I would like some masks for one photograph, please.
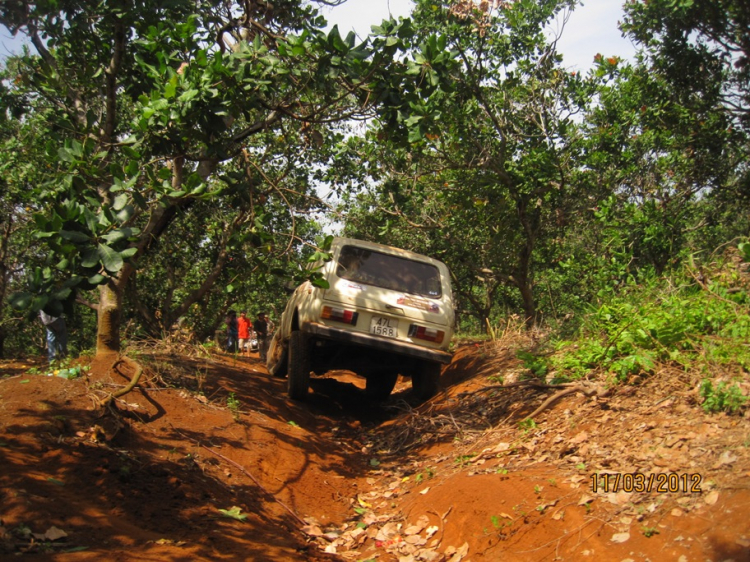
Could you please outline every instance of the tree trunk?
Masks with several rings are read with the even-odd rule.
[[[525,323],[527,328],[531,328],[534,326],[536,319],[536,308],[532,286],[525,279],[517,285],[521,294],[523,307],[525,318]]]
[[[120,352],[120,330],[122,303],[122,290],[116,280],[112,279],[107,283],[99,286],[99,292],[98,319],[97,330],[97,342],[96,351],[97,355],[102,355]]]
[[[534,242],[533,238],[529,235],[524,246],[520,249],[518,266],[514,272],[512,279],[519,291],[521,295],[526,327],[530,329],[535,325],[536,319],[536,305],[533,292],[533,285],[530,280],[531,274],[531,258]]]

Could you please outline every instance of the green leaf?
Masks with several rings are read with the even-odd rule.
[[[122,209],[117,212],[116,217],[121,223],[128,221],[135,213],[135,208],[131,205],[125,205]]]
[[[87,248],[82,254],[82,259],[81,263],[82,267],[87,268],[96,267],[99,263],[99,254],[96,248]]]
[[[173,98],[176,94],[177,87],[175,83],[170,82],[165,86],[164,93],[164,97],[168,99]]]
[[[196,89],[190,89],[181,94],[178,98],[178,100],[184,103],[188,102],[197,97],[200,92]]]
[[[60,236],[64,239],[76,243],[84,243],[89,241],[90,237],[84,233],[74,231],[60,230]]]
[[[138,233],[140,229],[128,227],[124,227],[111,231],[102,237],[111,244],[114,244],[121,241],[129,238]]]
[[[106,270],[112,273],[116,273],[120,271],[124,263],[120,254],[107,245],[99,244],[97,249],[99,257]]]
[[[10,295],[8,301],[13,308],[17,310],[24,310],[28,309],[32,301],[32,295],[26,292],[21,292]]]
[[[318,277],[311,280],[311,283],[316,287],[323,289],[329,289],[330,285],[328,281],[322,277]]]
[[[58,149],[58,155],[60,159],[61,160],[65,162],[73,162],[76,160],[67,148],[62,147]]]
[[[116,196],[112,205],[114,210],[118,211],[124,208],[129,201],[129,197],[127,193],[121,193]]]
[[[53,296],[56,300],[63,301],[67,299],[73,291],[71,289],[66,287],[59,290],[55,292]]]
[[[222,509],[218,509],[219,512],[226,517],[232,518],[239,521],[244,521],[247,519],[247,515],[242,513],[242,509],[238,506],[234,506],[228,510]]]

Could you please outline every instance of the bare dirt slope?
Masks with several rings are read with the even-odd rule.
[[[95,560],[285,560],[480,561],[607,560],[750,561],[750,419],[702,413],[692,381],[670,372],[612,392],[602,387],[539,390],[524,384],[500,388],[492,375],[502,374],[507,384],[520,371],[510,346],[500,344],[462,346],[444,373],[442,394],[420,406],[409,399],[409,381],[400,381],[391,399],[379,406],[365,401],[357,379],[340,372],[316,381],[308,404],[293,403],[284,398],[284,381],[270,377],[255,357],[164,355],[149,351],[141,387],[116,401],[116,409],[96,407],[97,400],[126,385],[135,368],[127,363],[95,362],[85,376],[72,380],[26,373],[32,363],[0,362],[0,497],[0,559]],[[543,401],[560,390],[559,401],[548,404]],[[239,401],[239,409],[226,407],[232,396]]]

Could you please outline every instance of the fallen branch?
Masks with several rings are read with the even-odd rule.
[[[525,418],[526,420],[535,418],[537,416],[557,401],[567,395],[580,392],[587,396],[591,396],[596,395],[600,397],[604,397],[610,395],[610,390],[602,387],[589,387],[578,385],[564,388],[546,399],[540,406]]]
[[[558,389],[570,387],[572,383],[556,384],[548,384],[539,382],[532,380],[525,380],[504,384],[492,385],[486,386],[469,393],[462,393],[461,397],[474,394],[483,393],[492,390],[503,390],[513,388],[530,388],[540,390]]]

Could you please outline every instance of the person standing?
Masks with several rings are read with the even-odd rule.
[[[239,347],[240,353],[249,356],[250,352],[249,345],[251,327],[252,325],[250,319],[247,318],[246,311],[242,311],[239,318],[237,319],[238,327],[238,331]]]
[[[229,310],[225,319],[225,323],[227,327],[227,344],[226,348],[228,353],[234,353],[237,351],[238,337],[238,322],[235,310]]]
[[[67,347],[68,339],[66,323],[63,317],[54,317],[40,310],[40,318],[46,330],[46,336],[48,359],[51,364],[56,359],[58,360],[64,358],[67,354]]]
[[[257,314],[257,318],[253,323],[253,328],[256,334],[258,341],[260,358],[264,363],[266,360],[266,354],[268,346],[268,325],[265,313],[262,312]]]

